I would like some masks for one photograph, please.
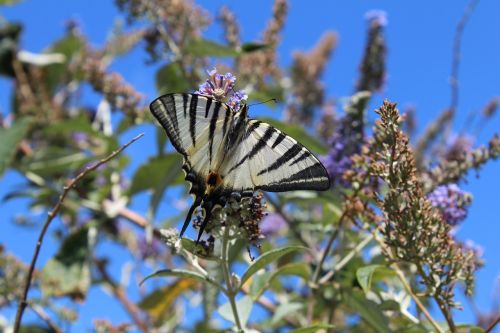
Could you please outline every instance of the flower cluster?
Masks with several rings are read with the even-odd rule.
[[[471,202],[471,197],[470,193],[463,191],[455,184],[444,185],[438,186],[435,190],[428,194],[428,199],[432,206],[436,207],[441,213],[444,220],[452,226],[455,226],[465,219],[467,215],[467,209]]]
[[[330,149],[327,155],[319,157],[321,161],[327,170],[333,182],[338,180],[342,186],[346,187],[350,184],[342,180],[342,176],[344,172],[350,169],[353,165],[352,161],[350,157],[346,152],[346,147],[348,143],[345,137],[341,135],[339,131],[334,133],[330,139],[331,144]]]
[[[387,23],[387,17],[384,11],[373,10],[368,12],[365,16],[369,25],[368,30],[368,35],[363,58],[360,67],[360,77],[357,83],[356,91],[361,91],[365,90],[372,91],[380,90],[383,86],[386,74],[386,57],[387,49],[383,30]]]
[[[229,237],[243,240],[251,244],[257,244],[259,240],[263,238],[259,225],[265,214],[266,206],[262,193],[256,192],[252,197],[237,199],[231,197],[222,209],[215,208],[212,214],[212,216],[205,229],[205,232],[210,235],[209,238],[219,239],[223,237],[223,227],[229,227]],[[199,229],[203,221],[203,216],[199,215],[194,220],[194,226]]]
[[[222,100],[228,97],[226,104],[235,110],[239,109],[243,100],[246,100],[248,97],[246,93],[242,90],[236,92],[234,89],[236,78],[233,74],[229,73],[223,74],[218,74],[215,68],[208,72],[209,78],[205,82],[200,85],[198,90],[195,91],[195,93],[200,94],[211,96],[218,100]]]

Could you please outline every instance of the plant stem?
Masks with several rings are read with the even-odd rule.
[[[229,271],[229,258],[228,254],[229,248],[229,228],[226,224],[224,232],[224,235],[222,239],[222,267],[224,279],[226,283],[227,294],[226,294],[229,300],[233,314],[234,320],[239,332],[243,332],[243,328],[241,324],[236,303],[236,295],[238,291],[233,289],[233,286],[231,281],[231,277]]]
[[[443,329],[439,325],[430,314],[426,308],[422,303],[418,297],[413,291],[411,287],[406,278],[404,273],[396,262],[396,260],[388,247],[377,233],[377,231],[373,229],[372,233],[375,239],[379,244],[383,251],[393,262],[390,266],[393,268],[408,294],[412,297],[417,307],[424,315],[435,329],[438,333],[444,333]]]

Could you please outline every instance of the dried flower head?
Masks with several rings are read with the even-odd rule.
[[[387,18],[385,12],[377,10],[372,10],[365,15],[369,25],[368,30],[368,35],[363,58],[360,67],[360,77],[356,86],[357,91],[361,91],[365,90],[372,91],[376,91],[382,88],[385,78],[386,65],[385,63],[387,50],[383,29],[387,24]]]
[[[336,44],[337,38],[336,34],[332,32],[327,32],[322,37],[313,50],[308,53],[302,52],[296,52],[294,55],[294,61],[292,69],[292,82],[293,80],[292,90],[293,96],[291,104],[287,108],[286,113],[286,117],[288,121],[299,123],[309,123],[313,118],[314,109],[323,103],[324,95],[324,87],[320,79],[326,65]]]
[[[434,194],[428,199],[425,195],[417,171],[414,157],[409,145],[408,138],[400,129],[401,118],[395,104],[385,101],[382,107],[376,111],[382,117],[377,123],[374,131],[375,139],[371,151],[375,152],[370,167],[370,172],[384,181],[387,187],[387,191],[382,198],[378,195],[374,198],[383,212],[384,219],[383,232],[386,244],[390,247],[388,256],[397,260],[413,263],[416,267],[428,295],[433,296],[446,317],[450,313],[450,309],[459,305],[454,301],[454,287],[458,281],[464,281],[469,292],[472,288],[475,270],[478,268],[477,259],[471,251],[464,251],[460,244],[457,244],[450,232],[452,226],[444,221],[442,211],[434,207],[433,203],[439,205],[450,196],[448,189],[439,196]],[[451,196],[466,201],[461,191],[451,186]],[[456,219],[459,215],[456,209],[449,214]]]

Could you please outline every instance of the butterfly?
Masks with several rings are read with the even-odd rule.
[[[216,205],[224,206],[229,198],[251,197],[256,190],[279,192],[295,190],[326,190],[330,188],[330,180],[326,169],[314,154],[294,139],[269,124],[248,117],[248,104],[243,104],[237,111],[220,101],[208,96],[188,93],[165,94],[150,103],[150,110],[165,131],[175,149],[184,157],[183,169],[186,174],[185,179],[192,184],[189,193],[194,196],[194,201],[189,210],[181,231],[180,236],[184,234],[191,220],[192,215],[197,207],[201,206],[205,215],[198,234],[198,243]]]

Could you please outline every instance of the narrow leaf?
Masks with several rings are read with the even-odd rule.
[[[346,300],[346,304],[362,317],[365,322],[371,326],[376,332],[388,333],[392,331],[390,329],[388,326],[388,322],[387,318],[383,315],[382,311],[376,303],[365,298],[364,294],[360,291],[353,291],[352,293],[344,295]]]
[[[187,91],[191,88],[188,82],[185,78],[180,65],[178,62],[173,62],[162,67],[157,71],[156,76],[156,87],[159,94],[164,94],[174,92],[182,92]]]
[[[300,246],[289,246],[269,251],[260,256],[257,260],[252,263],[247,270],[243,275],[241,279],[241,286],[254,274],[259,270],[263,268],[267,265],[281,257],[289,253],[301,250],[307,250],[307,248]]]
[[[371,288],[372,281],[374,274],[394,275],[395,273],[389,268],[385,266],[381,265],[370,265],[359,268],[356,272],[356,275],[358,282],[361,286],[364,292],[368,292]]]
[[[233,57],[238,56],[239,52],[232,48],[206,39],[198,38],[200,39],[192,39],[186,47],[186,52],[194,56],[199,56],[228,57]]]
[[[12,160],[17,149],[18,145],[25,136],[28,130],[31,120],[30,118],[23,118],[18,120],[9,128],[0,128],[0,176],[3,174],[10,164]]]
[[[213,285],[220,289],[222,289],[220,285],[208,277],[196,272],[191,271],[182,269],[165,269],[157,271],[150,275],[144,278],[140,283],[141,285],[151,278],[162,277],[172,277],[191,278],[204,283],[208,283]]]
[[[289,333],[314,333],[320,330],[326,330],[324,329],[334,328],[334,325],[324,324],[315,324],[315,325],[299,328],[292,331]]]
[[[296,302],[291,302],[289,303],[285,303],[278,306],[271,320],[271,324],[275,325],[288,315],[292,313],[295,313],[300,310],[304,307],[304,304]]]
[[[245,296],[240,299],[236,301],[236,306],[238,313],[238,317],[242,326],[246,326],[248,320],[253,306],[253,302],[252,298],[248,296]],[[221,316],[225,319],[235,324],[235,320],[230,302],[227,302],[220,307],[218,311]]]

